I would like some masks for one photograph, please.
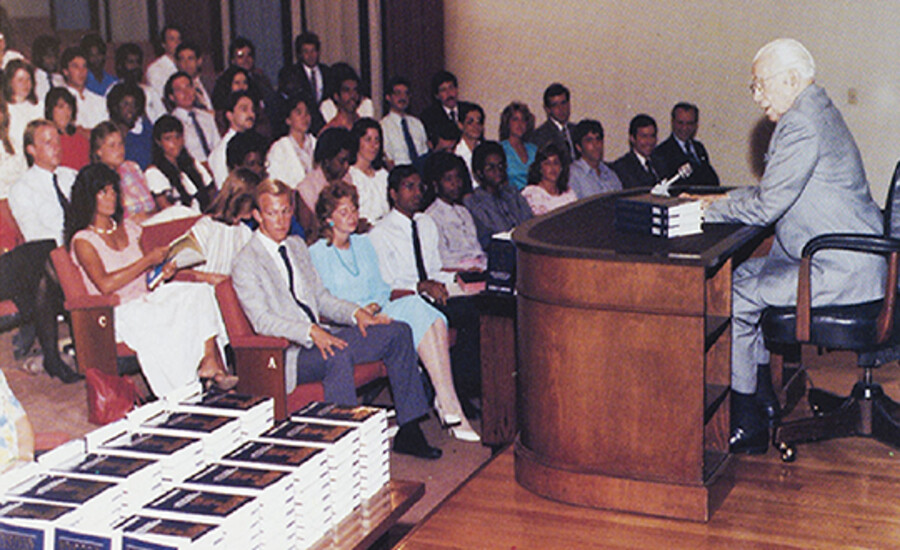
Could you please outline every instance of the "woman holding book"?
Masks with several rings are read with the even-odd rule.
[[[80,171],[72,188],[70,205],[65,222],[65,241],[90,294],[115,294],[121,302],[115,308],[115,338],[134,349],[151,390],[160,397],[199,378],[208,386],[213,385],[225,391],[237,385],[238,377],[229,375],[222,360],[220,345],[224,345],[226,334],[212,287],[205,285],[175,282],[163,285],[150,293],[145,282],[145,272],[166,261],[169,247],[163,245],[145,253],[139,247],[141,227],[128,219],[123,222],[118,175],[104,164],[93,164]],[[169,261],[163,268],[164,277],[169,278],[174,274],[174,265]]]
[[[208,170],[193,158],[184,146],[184,128],[180,120],[170,115],[162,115],[153,126],[152,163],[145,172],[146,181],[157,202],[160,209],[179,203],[200,212],[209,207],[213,185],[213,179]]]
[[[568,155],[554,144],[550,143],[539,149],[529,169],[528,184],[521,192],[535,215],[541,215],[575,201],[577,197],[573,190],[568,187]]]
[[[416,294],[390,301],[391,290],[381,277],[377,256],[368,236],[355,233],[360,220],[357,190],[353,185],[340,181],[329,185],[320,194],[316,206],[322,238],[309,248],[312,261],[326,288],[335,296],[358,304],[374,314],[379,312],[410,325],[417,351],[430,377],[435,390],[435,407],[443,425],[448,426],[454,437],[466,441],[480,441],[479,436],[465,418],[453,384],[449,351],[449,340],[446,317]]]

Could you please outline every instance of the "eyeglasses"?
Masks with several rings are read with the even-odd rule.
[[[758,93],[762,93],[765,87],[765,82],[766,82],[780,75],[786,71],[784,70],[775,73],[766,77],[760,78],[754,77],[749,85],[749,89],[751,94],[755,95]]]

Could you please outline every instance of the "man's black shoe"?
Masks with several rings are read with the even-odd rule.
[[[420,428],[416,422],[412,421],[407,423],[400,427],[394,439],[393,450],[396,452],[413,456],[420,458],[432,460],[439,459],[442,455],[442,451],[438,448],[430,446]]]
[[[463,412],[465,416],[468,420],[479,420],[481,417],[481,411],[470,399],[466,398],[460,398],[460,402]]]
[[[779,401],[775,398],[770,399],[766,399],[757,394],[756,398],[760,408],[767,420],[770,428],[774,427],[780,419],[782,414]]]
[[[64,363],[55,364],[49,363],[45,363],[44,366],[45,371],[52,377],[56,377],[66,384],[70,384],[78,381],[84,379],[84,375],[77,373],[72,370]]]
[[[752,434],[746,431],[742,427],[738,427],[733,430],[729,439],[729,449],[732,454],[748,454],[753,455],[764,454],[768,450],[769,440],[769,435],[768,430],[758,431]]]

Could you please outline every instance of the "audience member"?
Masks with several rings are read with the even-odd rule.
[[[440,458],[441,451],[429,445],[415,419],[427,413],[428,408],[417,368],[415,351],[409,326],[395,322],[383,315],[373,315],[366,309],[335,297],[324,287],[311,262],[308,249],[301,239],[289,236],[293,191],[278,180],[265,180],[257,188],[257,204],[252,213],[261,226],[235,260],[232,275],[234,286],[244,311],[258,334],[287,338],[293,344],[287,353],[285,382],[289,393],[297,384],[315,381],[323,382],[325,400],[344,405],[357,404],[353,373],[354,363],[382,360],[387,369],[400,428],[394,439],[394,451],[430,459]],[[319,323],[320,315],[345,326],[329,331]]]
[[[297,62],[293,67],[293,72],[298,80],[301,90],[310,97],[317,112],[321,102],[327,97],[329,83],[329,66],[320,63],[321,43],[318,36],[311,32],[303,32],[295,38],[294,46]],[[318,134],[318,129],[315,125],[317,117],[313,114],[313,131]]]
[[[202,53],[196,44],[189,42],[183,42],[177,47],[175,58],[176,66],[179,72],[185,73],[191,78],[195,91],[194,106],[199,109],[213,112],[213,106],[212,101],[200,77],[203,59]]]
[[[575,193],[568,185],[569,162],[566,152],[555,144],[551,142],[539,148],[534,161],[530,167],[528,185],[521,192],[535,215],[542,215],[577,200]]]
[[[534,159],[537,149],[536,145],[527,141],[535,127],[535,118],[526,104],[518,102],[512,102],[502,110],[499,132],[500,143],[506,155],[507,167],[507,176],[509,183],[518,190],[523,189],[527,184],[528,169]]]
[[[130,220],[123,220],[117,174],[105,165],[95,163],[81,171],[72,190],[72,203],[66,219],[66,244],[80,270],[89,294],[117,295],[120,301],[114,309],[116,340],[124,342],[136,352],[143,373],[154,395],[161,397],[200,378],[206,386],[228,391],[238,383],[237,377],[228,374],[220,351],[227,338],[212,287],[194,283],[168,282],[149,292],[145,280],[145,272],[166,260],[168,245],[158,246],[145,254],[139,246],[142,227]],[[171,279],[176,268],[170,261],[163,269],[164,276]]]
[[[137,163],[141,170],[145,170],[151,162],[152,138],[152,124],[145,114],[145,96],[142,88],[133,82],[128,81],[114,85],[106,97],[109,119],[118,126],[124,137],[126,159]]]
[[[447,122],[451,122],[456,126],[460,120],[458,110],[458,82],[456,76],[448,71],[442,70],[433,75],[431,81],[431,94],[434,101],[423,110],[419,117],[423,123],[429,136],[440,125]]]
[[[354,125],[351,131],[351,146],[350,155],[352,163],[348,172],[348,176],[358,192],[359,214],[363,221],[363,225],[374,223],[383,217],[390,209],[388,202],[387,183],[388,173],[384,166],[382,144],[382,130],[378,122],[370,118],[361,118]]]
[[[436,191],[437,196],[425,211],[435,222],[439,235],[438,248],[443,269],[454,270],[487,269],[487,259],[483,249],[479,243],[476,226],[471,214],[463,204],[462,198],[467,189],[471,188],[468,171],[463,160],[458,156],[445,152],[440,152],[429,157],[425,164],[425,184]]]
[[[148,187],[143,173],[139,165],[135,162],[126,160],[124,138],[118,126],[111,121],[104,121],[96,126],[91,132],[90,144],[91,148],[90,154],[91,162],[104,164],[118,174],[119,178],[121,195],[120,200],[123,210],[123,217],[127,219],[131,218],[139,222],[157,210],[157,205]]]
[[[229,169],[226,162],[226,150],[231,139],[240,132],[244,132],[253,128],[256,120],[256,103],[247,91],[231,92],[224,105],[225,117],[228,123],[228,130],[213,149],[209,156],[208,161],[217,188],[221,186],[228,174]]]
[[[34,87],[34,69],[25,60],[17,59],[10,62],[3,74],[2,83],[2,93],[7,104],[8,111],[9,137],[16,152],[24,158],[23,152],[23,133],[29,121],[44,117],[44,109],[43,96],[39,100],[36,95]]]
[[[654,149],[652,155],[653,162],[659,167],[659,175],[664,178],[670,178],[676,174],[681,166],[689,162],[693,171],[689,177],[680,181],[679,185],[696,185],[719,186],[719,178],[709,161],[709,157],[705,148],[701,142],[695,139],[699,123],[699,110],[697,106],[689,103],[681,102],[674,106],[671,113],[672,134]]]
[[[83,128],[88,132],[97,124],[107,118],[107,114],[105,102],[102,97],[86,88],[88,70],[86,57],[79,47],[70,47],[63,51],[61,62],[61,67],[67,89],[75,99],[77,107],[76,112],[75,125]]]
[[[338,182],[325,188],[320,195],[316,208],[319,224],[323,229],[323,237],[309,248],[311,259],[326,288],[336,297],[353,302],[373,314],[382,313],[393,319],[409,324],[412,330],[415,347],[435,389],[435,407],[442,424],[449,427],[455,438],[468,441],[479,441],[479,437],[465,418],[453,385],[449,349],[450,345],[446,318],[417,295],[410,295],[390,301],[391,290],[381,277],[377,255],[367,235],[355,235],[359,221],[358,196],[354,187],[343,182]]]
[[[226,165],[229,172],[239,168],[244,168],[253,172],[262,180],[267,176],[265,166],[265,155],[269,144],[265,137],[252,129],[236,134],[230,141],[226,150]]]
[[[17,181],[28,168],[23,148],[16,149],[9,134],[9,115],[8,106],[4,94],[0,94],[0,210],[0,216],[6,217],[8,206],[6,202],[11,186]]]
[[[473,170],[480,184],[471,194],[464,196],[463,202],[472,215],[476,225],[479,242],[484,250],[488,250],[492,235],[510,230],[533,216],[531,209],[524,197],[508,183],[505,155],[502,146],[496,142],[486,140],[473,151]]]
[[[44,102],[47,93],[51,88],[64,86],[64,79],[58,71],[59,52],[60,44],[59,39],[50,35],[40,35],[34,39],[32,45],[31,56],[35,69],[34,77],[36,94],[39,101]]]
[[[244,37],[238,36],[229,44],[229,61],[231,66],[240,67],[246,71],[250,79],[249,85],[251,89],[255,89],[258,99],[264,99],[273,93],[274,89],[271,82],[262,69],[255,65],[256,51],[254,44],[248,39]]]
[[[370,237],[378,256],[382,277],[392,290],[392,298],[417,292],[432,301],[447,317],[451,327],[457,329],[457,341],[450,353],[456,390],[467,417],[475,417],[479,413],[470,400],[480,394],[480,340],[478,311],[467,297],[450,298],[447,285],[455,284],[455,274],[444,270],[438,249],[439,233],[435,222],[426,214],[421,212],[424,190],[421,178],[411,165],[402,165],[393,169],[389,177],[389,194],[393,209],[371,230]]]
[[[150,125],[167,112],[167,110],[160,91],[148,84],[143,84],[143,51],[137,44],[129,42],[121,45],[115,51],[115,71],[120,83],[128,83],[139,86],[143,92],[145,108],[141,114],[149,119]],[[150,126],[146,130],[150,132]]]
[[[215,83],[212,96],[212,105],[215,112],[216,122],[220,132],[227,131],[229,125],[225,115],[225,111],[229,98],[233,93],[240,92],[249,92],[254,102],[258,106],[259,100],[258,95],[255,90],[251,91],[250,77],[248,72],[243,68],[236,66],[230,66],[219,76]]]
[[[329,184],[341,180],[352,183],[348,174],[350,165],[351,153],[353,142],[350,132],[342,128],[332,128],[323,132],[317,141],[314,153],[315,168],[305,177],[297,187],[297,191],[302,200],[296,205],[297,209],[295,215],[304,229],[311,242],[318,238],[318,223],[315,214],[315,206],[321,191]]]
[[[462,158],[469,172],[470,178],[472,177],[471,165],[472,153],[474,149],[484,138],[484,125],[485,117],[483,109],[478,105],[474,103],[464,102],[459,102],[459,111],[461,134],[461,138],[454,151],[456,155]]]
[[[568,163],[576,157],[571,135],[575,125],[569,122],[571,112],[570,97],[570,90],[560,83],[552,83],[545,91],[543,95],[544,109],[548,120],[535,130],[531,136],[531,142],[540,147],[552,142],[559,149],[568,155]]]
[[[60,165],[74,169],[79,170],[88,164],[90,155],[89,133],[82,128],[77,128],[74,123],[77,113],[77,104],[74,96],[65,88],[53,88],[47,95],[44,110],[44,117],[53,122],[59,134],[61,151]]]
[[[424,126],[420,120],[408,113],[410,97],[410,85],[408,80],[402,77],[394,77],[388,83],[385,98],[390,108],[389,112],[381,121],[382,130],[384,137],[384,151],[388,160],[392,165],[411,164],[420,156],[428,152],[427,136]]]
[[[105,71],[107,49],[107,45],[99,35],[95,33],[90,33],[83,36],[79,46],[86,58],[88,70],[86,84],[87,89],[102,97],[105,96],[110,87],[115,84],[116,78]]]
[[[360,104],[360,95],[359,91],[360,79],[353,68],[343,62],[332,66],[329,96],[333,101],[337,109],[333,117],[329,118],[323,129],[338,127],[350,130],[354,124],[360,117],[357,111]]]
[[[7,64],[13,60],[24,59],[24,56],[18,51],[7,48],[6,35],[0,30],[0,71],[5,70]]]
[[[218,143],[220,138],[213,115],[209,111],[195,107],[196,90],[189,74],[179,71],[172,75],[166,83],[165,88],[165,97],[173,106],[171,114],[183,123],[184,131],[185,146],[191,156],[200,162],[207,162],[209,155]]]
[[[629,141],[630,151],[615,161],[611,166],[618,176],[624,188],[627,189],[654,185],[661,179],[659,167],[656,166],[651,156],[657,142],[657,128],[655,120],[647,114],[637,114],[629,123]]]
[[[154,124],[153,133],[152,164],[145,172],[146,184],[153,194],[159,208],[163,209],[178,203],[198,211],[206,210],[210,203],[210,189],[213,185],[212,177],[199,161],[192,157],[185,145],[184,128],[180,120],[171,115],[164,115]]]
[[[595,120],[585,119],[577,124],[573,132],[573,138],[579,158],[570,166],[569,177],[569,185],[579,199],[598,194],[622,189],[622,184],[613,170],[603,161],[604,149],[604,130],[601,123]]]
[[[424,165],[430,155],[443,151],[449,152],[453,153],[461,138],[461,131],[456,123],[447,121],[439,124],[431,129],[428,134],[429,151],[418,157],[413,164],[417,171],[422,175],[424,174]]]
[[[293,189],[297,189],[300,183],[313,168],[316,138],[309,133],[312,118],[311,114],[312,110],[310,97],[299,91],[292,99],[293,104],[285,121],[289,130],[288,134],[274,142],[268,152],[266,159],[266,168],[270,177],[284,182]]]
[[[176,51],[182,40],[182,34],[180,29],[176,26],[168,24],[162,28],[160,35],[160,43],[157,52],[162,54],[149,64],[146,71],[146,76],[148,84],[156,91],[159,96],[165,98],[167,95],[164,89],[167,82],[172,75],[178,71],[175,58]]]

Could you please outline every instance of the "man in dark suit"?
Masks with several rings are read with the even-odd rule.
[[[660,167],[656,165],[651,156],[657,142],[657,128],[655,120],[647,114],[638,114],[631,121],[629,125],[629,139],[630,151],[615,161],[611,166],[618,176],[624,189],[651,186],[656,184],[661,178]]]
[[[544,109],[548,117],[547,121],[535,130],[529,140],[540,148],[548,143],[555,143],[561,150],[568,151],[570,162],[576,158],[572,136],[575,125],[569,122],[571,110],[570,105],[570,91],[560,83],[553,83],[545,91],[543,97]]]
[[[417,356],[409,326],[382,315],[374,315],[353,303],[335,297],[325,288],[313,266],[307,247],[299,237],[289,235],[293,205],[293,190],[278,180],[266,179],[256,189],[257,204],[252,213],[260,228],[236,257],[232,274],[234,287],[243,308],[255,330],[261,334],[286,338],[293,344],[286,353],[287,386],[322,380],[325,400],[344,405],[356,405],[356,395],[353,374],[354,364],[382,360],[386,366],[396,409],[399,428],[394,440],[394,451],[429,459],[440,458],[441,450],[429,445],[416,421],[429,411],[417,365]],[[323,317],[342,326],[330,328],[320,322]]]
[[[281,111],[284,107],[280,105],[289,103],[286,98],[291,97],[298,89],[312,98],[313,110],[311,116],[310,132],[315,136],[324,125],[325,121],[319,110],[319,106],[328,93],[330,81],[330,67],[319,62],[321,44],[318,36],[311,32],[304,32],[297,36],[294,43],[295,53],[298,61],[293,65],[289,65],[282,68],[278,75],[280,97],[276,93],[270,100],[278,104],[282,109],[277,108],[273,110],[273,116],[272,120],[276,120],[276,129],[281,131],[285,129],[279,125],[287,113]]]
[[[430,136],[442,125],[451,122],[457,126],[459,121],[458,100],[458,81],[454,74],[443,70],[433,75],[431,82],[431,93],[434,101],[421,112],[419,117],[426,129],[426,134]]]
[[[669,178],[675,175],[681,166],[688,163],[692,166],[692,175],[679,182],[679,185],[696,185],[719,186],[719,178],[710,163],[708,154],[703,144],[695,139],[699,122],[699,110],[697,106],[690,103],[682,102],[674,106],[671,113],[672,135],[655,148],[652,154],[653,161],[660,169],[660,177]]]

